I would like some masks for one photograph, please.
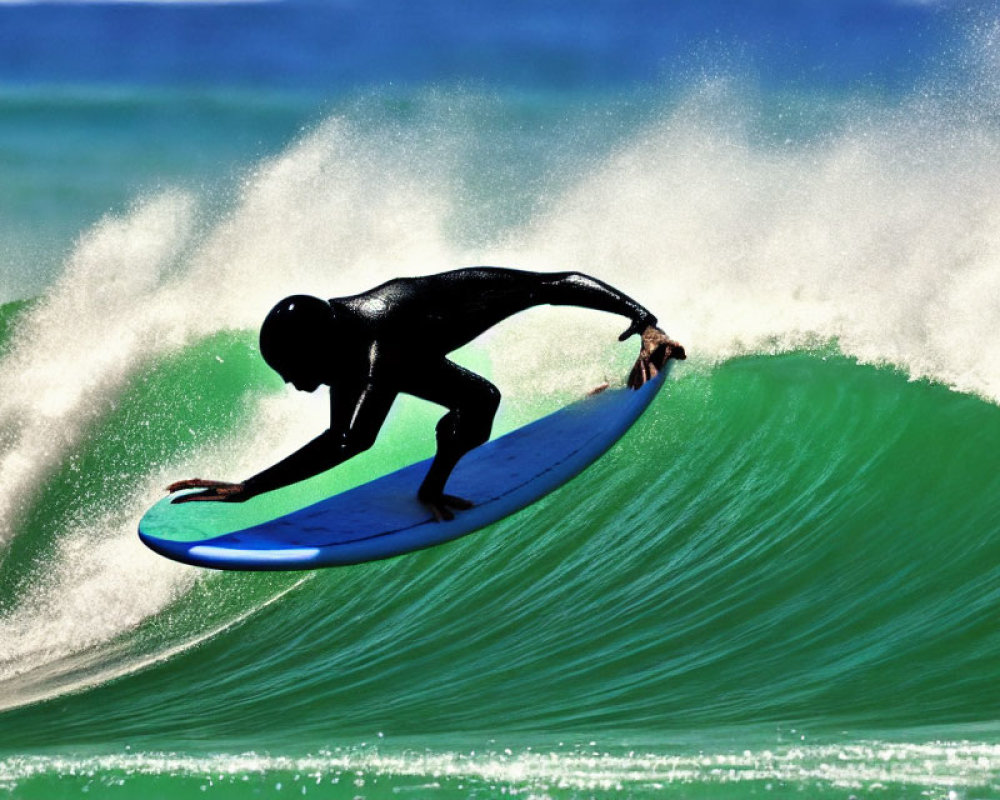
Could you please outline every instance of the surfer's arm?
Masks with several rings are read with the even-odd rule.
[[[574,305],[619,314],[632,320],[632,324],[618,337],[621,342],[637,333],[641,335],[640,353],[628,379],[628,385],[632,388],[637,388],[656,375],[670,357],[683,361],[686,357],[683,346],[669,338],[657,325],[657,319],[650,311],[622,292],[598,279],[578,272],[567,272],[540,276],[543,280],[543,289],[539,294],[540,301],[553,305]]]
[[[650,311],[630,297],[612,286],[594,277],[576,271],[556,273],[534,273],[540,284],[534,294],[537,302],[552,305],[571,305],[618,314],[631,320],[631,324],[618,338],[623,341],[636,333],[641,333],[648,327],[656,327],[657,319]]]
[[[277,489],[317,475],[341,463],[366,448],[359,446],[351,447],[343,436],[339,436],[330,429],[284,459],[241,483],[235,483],[198,479],[177,482],[168,487],[168,491],[173,492],[186,489],[200,488],[204,491],[178,497],[172,502],[209,501],[243,502],[257,495]]]
[[[386,382],[376,382],[371,374],[360,390],[353,392],[339,390],[331,393],[331,424],[329,429],[283,460],[242,482],[235,484],[197,479],[175,483],[167,491],[202,487],[204,491],[179,497],[174,502],[213,500],[229,502],[242,502],[258,495],[313,477],[342,463],[371,447],[375,440],[396,395]]]

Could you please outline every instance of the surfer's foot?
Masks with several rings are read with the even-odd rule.
[[[461,497],[445,494],[432,495],[422,492],[417,495],[419,499],[432,513],[436,521],[440,522],[455,519],[452,509],[459,510],[467,510],[474,507],[474,503]]]

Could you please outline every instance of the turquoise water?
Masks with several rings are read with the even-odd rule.
[[[997,455],[1000,445],[1000,305],[996,23],[990,13],[944,4],[843,3],[630,5],[563,8],[433,14],[385,34],[403,8],[277,4],[201,8],[30,5],[0,12],[0,546],[0,794],[16,798],[103,797],[673,797],[1000,797],[1000,563]],[[255,329],[276,298],[295,292],[346,295],[392,277],[484,262],[541,270],[580,269],[616,284],[651,308],[690,352],[640,423],[591,470],[535,506],[463,540],[384,562],[298,574],[230,574],[196,570],[157,557],[138,542],[135,523],[170,481],[185,477],[244,478],[316,435],[326,423],[326,397],[289,391],[258,359]],[[504,391],[497,432],[511,429],[628,372],[635,344],[618,345],[619,319],[564,308],[534,310],[503,324],[457,356]],[[375,448],[328,480],[349,485],[430,453],[438,410],[414,400],[396,407]],[[147,57],[108,46],[76,55],[88,41],[109,42],[130,29]],[[224,16],[242,35],[212,41]],[[529,56],[505,79],[504,58]],[[477,30],[478,45],[453,54]]]

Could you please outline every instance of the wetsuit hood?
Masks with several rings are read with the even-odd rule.
[[[265,361],[287,381],[296,382],[296,378],[304,374],[315,375],[317,371],[316,354],[328,350],[330,340],[337,326],[336,313],[327,301],[308,295],[294,295],[285,298],[273,307],[262,324],[259,338],[260,352]]]

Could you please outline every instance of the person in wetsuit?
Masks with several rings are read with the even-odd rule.
[[[437,452],[417,495],[438,520],[454,518],[451,509],[471,508],[469,501],[443,492],[448,478],[463,454],[488,440],[501,395],[491,382],[449,360],[446,356],[508,317],[536,305],[572,305],[619,314],[632,321],[619,340],[641,333],[641,351],[628,383],[637,389],[670,358],[685,359],[684,348],[658,330],[656,317],[638,303],[602,281],[577,272],[537,273],[494,267],[476,267],[420,277],[394,279],[361,294],[326,301],[302,294],[285,298],[270,311],[260,330],[260,351],[266,362],[287,382],[308,393],[325,384],[331,388],[331,416],[328,430],[282,461],[240,483],[193,479],[170,484],[168,492],[197,488],[203,491],[178,497],[173,502],[214,501],[239,502],[324,472],[371,447],[398,393],[405,392],[449,409],[436,426]]]

